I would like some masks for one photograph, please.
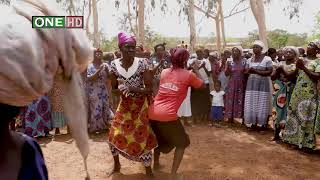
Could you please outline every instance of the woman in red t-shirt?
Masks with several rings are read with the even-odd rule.
[[[175,176],[178,169],[184,153],[185,148],[190,144],[190,140],[177,116],[178,110],[187,94],[188,87],[200,88],[204,88],[205,85],[198,71],[197,65],[192,65],[194,73],[184,69],[186,63],[189,56],[189,54],[187,50],[183,48],[175,48],[170,51],[171,55],[172,67],[162,71],[160,79],[159,91],[155,98],[153,104],[149,108],[149,117],[151,126],[157,138],[158,146],[155,150],[154,155],[154,169],[159,169],[159,162],[160,152],[165,153],[169,153],[174,148],[176,148],[171,173]]]

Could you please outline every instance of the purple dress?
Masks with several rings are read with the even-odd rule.
[[[110,106],[109,101],[109,96],[107,86],[107,72],[103,71],[101,71],[97,80],[96,81],[92,81],[86,80],[86,87],[88,100],[89,112],[89,131],[92,132],[100,130],[106,129],[113,117],[113,113]],[[87,76],[91,76],[99,69],[96,69],[92,63],[88,65],[87,72]]]
[[[232,61],[231,63],[232,69],[232,73],[230,77],[229,81],[225,90],[226,94],[225,95],[225,116],[230,119],[233,118],[242,118],[243,116],[244,100],[245,94],[246,80],[244,72],[246,64],[246,60],[244,59],[237,64]]]

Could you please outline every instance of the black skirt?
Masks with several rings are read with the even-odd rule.
[[[209,84],[206,84],[206,87],[201,89],[196,89],[192,88],[191,95],[191,104],[192,116],[207,115],[209,114],[211,106],[210,97],[210,91]]]
[[[154,133],[155,133],[158,142],[158,146],[157,149],[161,151],[160,152],[164,153],[168,153],[174,148],[185,148],[189,146],[190,145],[190,141],[189,137],[180,121],[180,120],[165,122],[160,121],[150,120],[150,124]]]

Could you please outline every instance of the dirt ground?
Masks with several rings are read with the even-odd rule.
[[[218,128],[204,125],[198,125],[191,127],[187,127],[186,129],[190,137],[191,143],[190,147],[186,150],[184,158],[178,172],[184,175],[184,179],[191,180],[209,180],[213,179],[234,180],[242,179],[249,180],[253,179],[264,180],[294,179],[301,180],[315,180],[320,179],[320,157],[319,153],[309,154],[293,149],[282,143],[276,143],[268,141],[272,135],[272,130],[263,133],[255,132],[250,132],[238,125],[226,126]],[[85,173],[81,157],[73,141],[69,135],[62,135],[51,139],[43,139],[39,140],[43,151],[51,180],[80,180],[85,178]],[[106,173],[112,166],[113,161],[106,140],[106,133],[91,135],[90,144],[91,151],[88,161],[88,166],[92,180],[133,180],[144,179],[144,168],[140,163],[132,162],[120,157],[122,167],[121,174],[116,174],[108,178]],[[161,164],[165,165],[165,168],[159,172],[155,172],[155,180],[164,180],[169,179],[169,174],[172,162],[173,153],[161,156]]]

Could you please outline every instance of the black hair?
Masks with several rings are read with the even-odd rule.
[[[214,83],[215,85],[216,83],[219,84],[221,87],[221,81],[219,80],[215,80]]]
[[[0,103],[0,117],[1,115],[0,124],[0,130],[3,130],[4,128],[8,128],[9,124],[13,119],[19,115],[20,111],[20,107],[13,106],[5,104]]]
[[[154,46],[154,51],[156,52],[158,47],[163,47],[164,51],[165,49],[165,47],[166,43],[160,43],[162,44],[158,44]]]
[[[274,48],[269,48],[267,52],[267,55],[269,55],[277,53],[277,50]]]

